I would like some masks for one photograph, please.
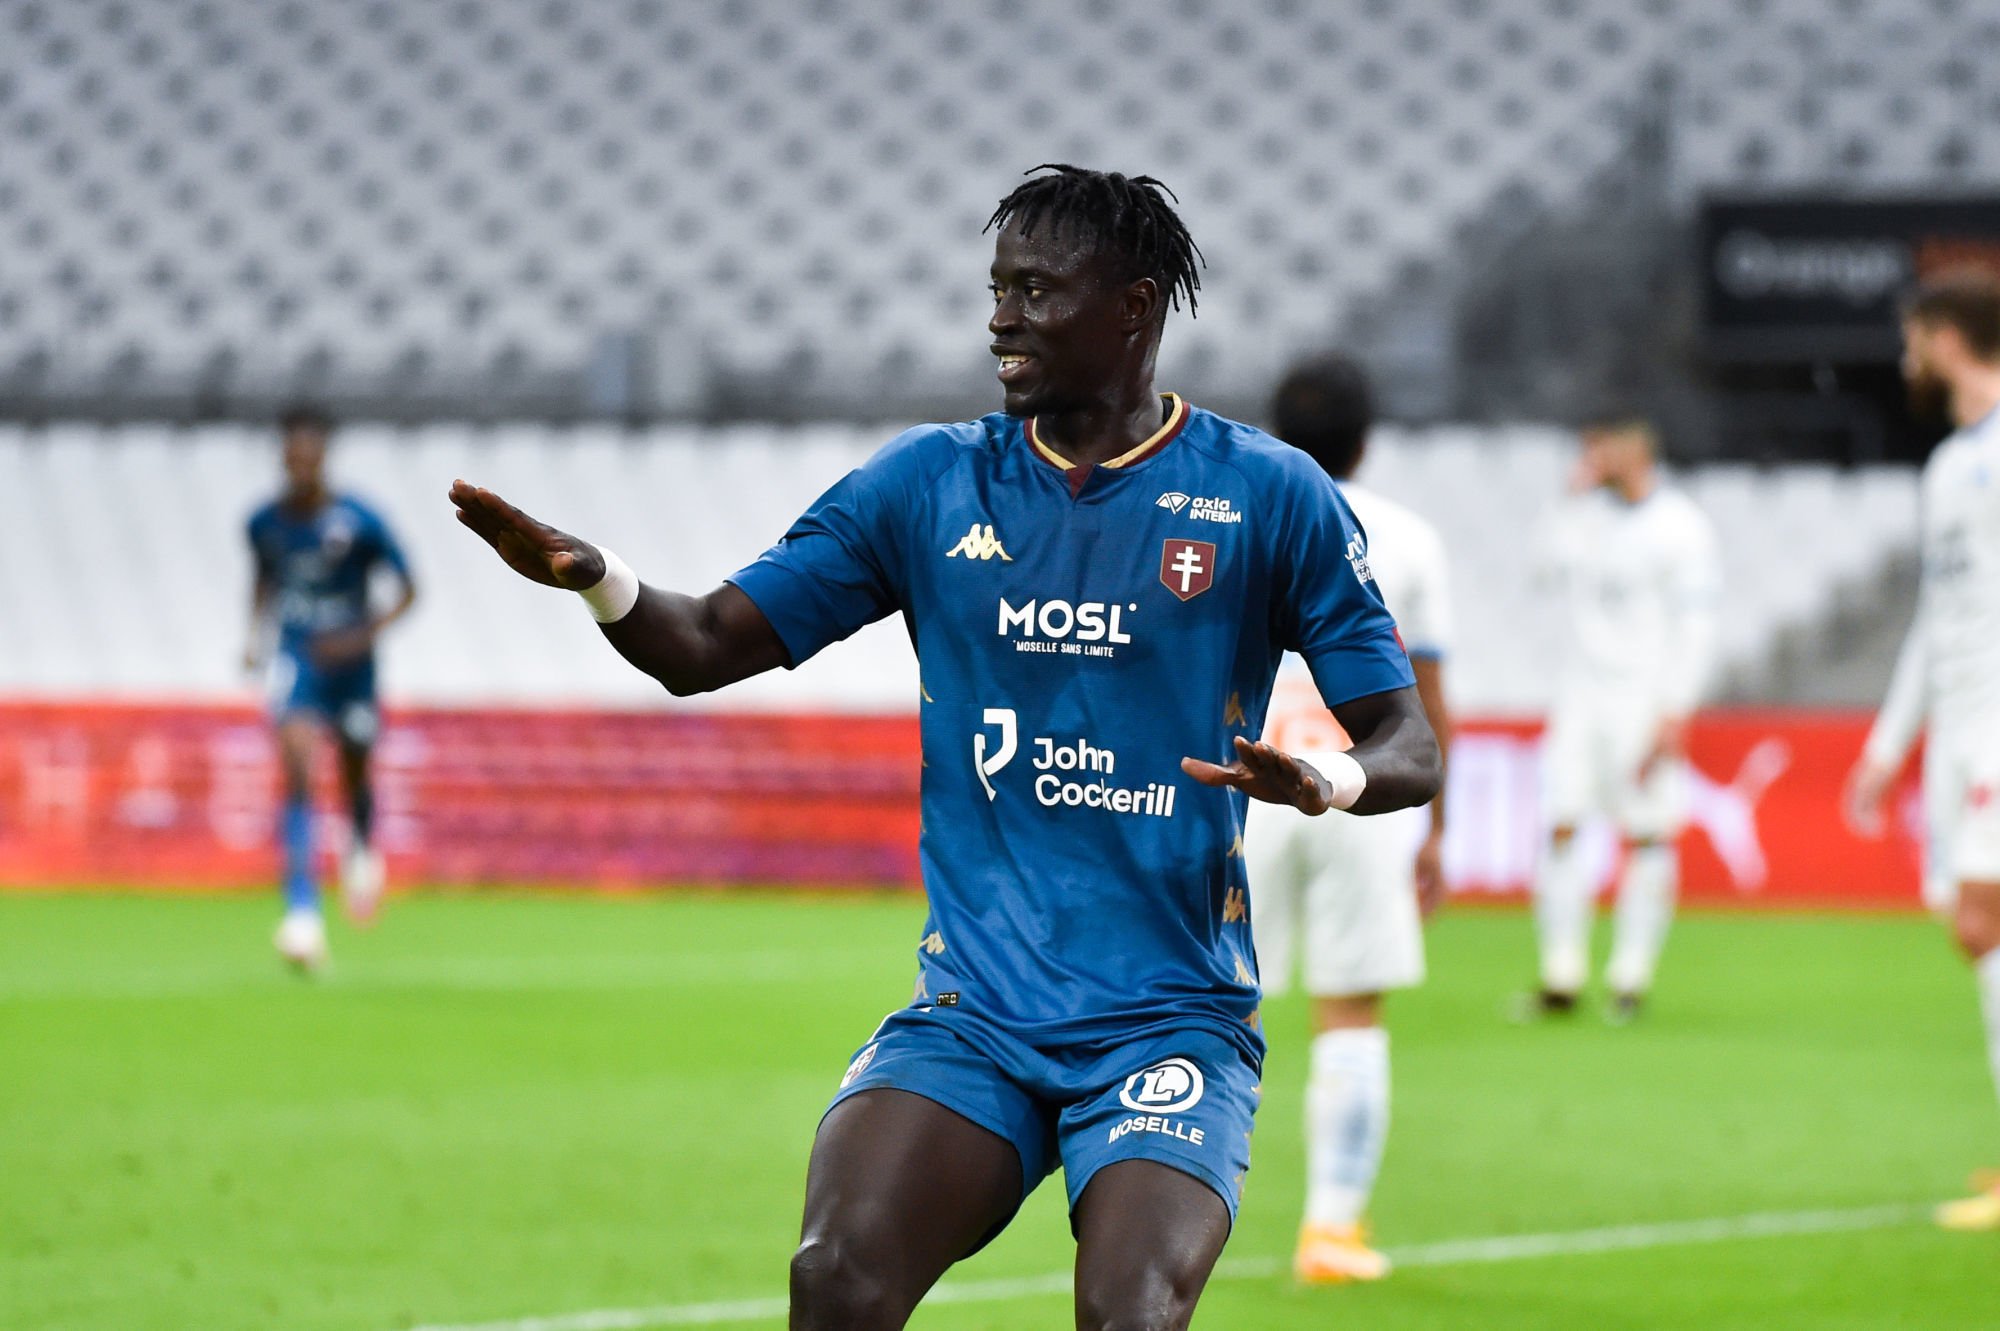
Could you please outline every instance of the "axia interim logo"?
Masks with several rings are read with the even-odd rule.
[[[1233,508],[1231,501],[1225,498],[1194,497],[1178,492],[1167,492],[1156,501],[1156,506],[1178,514],[1185,509],[1189,519],[1229,524],[1240,524],[1243,520],[1243,513]]]
[[[997,635],[1012,639],[1018,652],[1115,657],[1117,646],[1131,643],[1132,638],[1123,626],[1123,614],[1138,610],[1137,602],[1120,605],[1094,601],[1075,603],[1059,599],[1032,599],[1017,607],[1004,597],[999,600]]]
[[[985,561],[997,558],[1005,562],[1012,562],[1012,557],[1008,554],[995,534],[994,525],[974,523],[963,538],[946,552],[946,557],[964,556],[969,559]]]

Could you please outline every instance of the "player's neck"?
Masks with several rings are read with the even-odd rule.
[[[1649,467],[1622,477],[1613,484],[1612,490],[1623,502],[1633,505],[1643,502],[1658,488],[1659,480],[1657,468]]]
[[[307,516],[316,513],[330,501],[330,491],[323,481],[309,487],[288,489],[281,500],[281,505],[289,511],[301,516]]]
[[[1968,372],[1954,387],[1952,395],[1952,414],[1955,425],[1959,428],[1967,427],[1985,418],[2000,406],[2000,367],[1982,367],[1977,370]]]
[[[1166,422],[1168,406],[1147,379],[1136,396],[1123,395],[1071,411],[1043,414],[1035,418],[1036,437],[1075,466],[1094,466],[1124,456],[1157,433]]]

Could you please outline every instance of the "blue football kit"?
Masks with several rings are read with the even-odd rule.
[[[1364,535],[1331,480],[1301,451],[1167,395],[1161,431],[1124,457],[1097,467],[1075,467],[1037,436],[1033,422],[1001,414],[907,431],[821,497],[772,550],[730,579],[766,614],[795,666],[868,623],[902,611],[919,660],[923,768],[920,862],[930,910],[917,947],[916,994],[855,1055],[836,1099],[884,1086],[922,1094],[1014,1143],[1027,1191],[1062,1163],[1072,1208],[1098,1168],[1129,1157],[1158,1160],[1210,1184],[1235,1214],[1264,1055],[1242,842],[1246,796],[1202,786],[1180,770],[1183,756],[1230,763],[1233,737],[1260,735],[1276,669],[1288,648],[1305,658],[1328,705],[1411,685],[1410,667],[1367,569]]]
[[[272,667],[271,704],[278,717],[305,711],[323,718],[352,743],[369,743],[377,728],[375,670],[373,655],[329,667],[315,661],[311,646],[318,635],[355,627],[368,621],[369,577],[378,564],[408,578],[406,557],[385,523],[372,509],[351,496],[335,496],[309,514],[297,514],[280,501],[269,502],[254,513],[247,527],[258,579],[273,588],[277,641]]]

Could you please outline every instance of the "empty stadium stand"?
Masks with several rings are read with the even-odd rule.
[[[1368,0],[1336,6],[1285,0],[1023,0],[991,15],[935,0],[803,0],[674,5],[662,0],[322,0],[17,0],[0,9],[0,244],[0,403],[177,417],[302,391],[431,414],[753,415],[807,404],[865,416],[957,394],[982,383],[983,219],[1024,166],[1065,159],[1156,173],[1175,186],[1210,261],[1200,320],[1174,329],[1166,356],[1179,384],[1209,398],[1259,391],[1277,359],[1338,332],[1357,303],[1452,257],[1455,241],[1500,195],[1526,193],[1556,207],[1622,152],[1662,73],[1687,83],[1676,113],[1693,182],[1791,182],[1838,164],[1876,181],[1993,179],[1995,28],[1969,4],[1852,0],[1831,23],[1776,0]],[[1844,54],[1888,35],[1914,71],[1951,77],[1915,99],[1839,74]],[[1896,132],[1853,151],[1849,142],[1886,105]]]
[[[549,522],[605,542],[659,584],[702,591],[757,555],[814,497],[893,433],[889,427],[572,428],[356,425],[341,433],[332,456],[335,478],[379,505],[408,545],[424,597],[410,621],[394,630],[384,652],[388,696],[437,702],[648,704],[665,696],[605,647],[576,603],[516,578],[452,520],[445,488],[459,475],[494,488]],[[0,426],[0,524],[14,549],[62,553],[14,563],[0,583],[0,695],[53,696],[104,693],[169,697],[247,695],[238,664],[246,629],[250,570],[243,529],[248,512],[276,487],[277,453],[266,432],[229,427],[65,426],[36,430]],[[1539,515],[1560,491],[1572,444],[1555,429],[1384,429],[1362,479],[1437,521],[1450,544],[1462,645],[1452,676],[1461,703],[1484,712],[1539,708],[1546,700],[1554,623],[1524,571]],[[1910,470],[1795,467],[1768,471],[1722,466],[1693,471],[1685,484],[1718,525],[1727,568],[1723,655],[1738,666],[1755,662],[1781,630],[1824,616],[1846,586],[1868,577],[1915,543],[1916,477]],[[721,701],[730,708],[906,710],[917,696],[915,664],[899,621],[875,625],[796,672],[777,672],[733,689]]]

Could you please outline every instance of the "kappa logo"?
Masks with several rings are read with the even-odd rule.
[[[1164,544],[1159,576],[1163,585],[1184,603],[1207,590],[1213,585],[1217,548],[1213,543],[1184,540],[1167,540]]]
[[[1012,558],[1006,551],[996,535],[992,524],[981,525],[974,522],[964,537],[946,553],[946,557],[956,557],[962,555],[970,559],[983,561],[997,558],[1005,562],[1012,562]]]
[[[1141,1114],[1172,1114],[1185,1112],[1199,1103],[1204,1093],[1204,1079],[1201,1070],[1188,1058],[1174,1057],[1153,1065],[1129,1077],[1120,1092],[1120,1101],[1128,1109]]]
[[[1169,492],[1160,496],[1156,503],[1157,507],[1165,508],[1174,513],[1178,514],[1190,501],[1190,496],[1177,492]]]

